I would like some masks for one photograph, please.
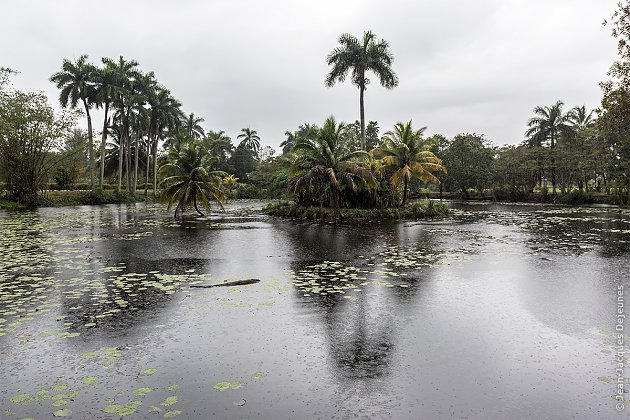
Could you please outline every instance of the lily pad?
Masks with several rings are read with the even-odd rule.
[[[84,359],[93,359],[98,357],[99,353],[100,352],[87,352],[83,354],[80,356]]]
[[[158,372],[158,370],[153,368],[150,368],[143,371],[143,374],[148,375],[152,375]]]
[[[169,396],[159,405],[164,406],[166,406],[165,407],[173,405],[178,402],[178,397],[176,396]]]
[[[124,405],[118,404],[113,404],[106,406],[102,411],[109,414],[116,414],[121,417],[129,415],[134,414],[137,410],[143,403],[139,401],[133,401]]]
[[[213,386],[214,389],[220,391],[224,391],[230,389],[239,389],[243,387],[243,384],[239,382],[233,382],[221,381],[223,382],[219,382]]]
[[[132,392],[134,396],[144,396],[153,391],[153,389],[149,387],[142,387],[136,389]]]
[[[252,378],[257,379],[263,378],[267,376],[267,373],[262,371],[256,371],[252,376]]]
[[[174,411],[170,411],[164,414],[164,418],[173,418],[180,415],[182,412],[178,410],[172,410]]]
[[[10,401],[17,404],[29,404],[33,402],[33,398],[28,394],[18,394],[10,398]]]
[[[72,415],[72,410],[68,409],[59,409],[61,410],[54,411],[53,414],[54,417],[65,417],[70,415],[71,413]]]
[[[98,384],[99,382],[99,378],[95,376],[89,376],[81,379],[81,382],[87,385],[94,386]]]

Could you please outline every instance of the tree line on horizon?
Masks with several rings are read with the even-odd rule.
[[[399,84],[388,43],[367,30],[360,39],[346,33],[339,37],[339,45],[325,58],[330,70],[325,79],[326,87],[349,78],[359,91],[359,119],[349,125],[330,117],[320,126],[308,122],[287,133],[277,157],[271,148],[261,148],[257,131],[244,127],[233,142],[223,130],[204,130],[202,117],[182,111],[182,104],[156,78],[154,72],[143,72],[135,60],[102,58],[100,67],[88,62],[88,56],[62,62],[61,70],[49,78],[60,90],[59,101],[64,111],[56,116],[43,94],[7,90],[8,69],[0,70],[0,174],[4,178],[7,198],[29,204],[37,203],[37,195],[53,177],[58,185],[71,185],[79,178],[88,179],[91,191],[106,188],[107,181],[115,183],[115,190],[136,194],[139,186],[167,192],[165,199],[180,212],[190,205],[200,212],[198,200],[208,208],[211,200],[222,202],[226,196],[281,196],[289,192],[299,203],[331,206],[337,213],[341,206],[378,206],[405,205],[411,193],[425,190],[460,192],[466,199],[472,191],[493,193],[496,197],[522,199],[536,190],[550,195],[601,191],[614,196],[618,204],[630,203],[630,124],[627,119],[630,104],[630,8],[622,6],[609,23],[618,42],[619,58],[610,69],[610,80],[601,84],[604,95],[600,109],[588,111],[583,105],[566,110],[562,101],[534,108],[522,144],[495,148],[480,134],[461,133],[450,140],[438,134],[425,138],[424,129],[402,122],[380,135],[377,121],[365,121],[365,90],[370,81],[368,73],[374,74],[382,86],[390,90]],[[93,127],[92,110],[102,108],[104,117],[98,132]],[[78,109],[86,116],[87,132],[76,127]],[[101,134],[97,145],[93,134]]]

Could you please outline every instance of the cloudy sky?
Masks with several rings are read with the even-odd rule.
[[[0,65],[21,71],[13,80],[14,88],[44,90],[54,103],[58,93],[47,78],[61,67],[62,58],[74,59],[86,53],[95,64],[104,56],[136,59],[144,71],[151,71],[183,104],[184,111],[204,117],[206,129],[224,130],[234,139],[243,126],[258,130],[264,144],[277,148],[287,130],[294,130],[303,122],[320,123],[331,114],[349,123],[359,118],[358,89],[347,82],[326,89],[323,82],[328,69],[324,58],[337,44],[338,36],[346,31],[357,36],[370,29],[379,37],[388,40],[395,58],[394,67],[401,82],[394,90],[384,90],[374,79],[366,94],[366,119],[378,121],[382,133],[398,121],[412,120],[418,126],[428,126],[427,134],[440,133],[450,137],[461,132],[479,132],[496,145],[521,142],[527,121],[536,105],[550,105],[560,98],[570,107],[584,104],[589,108],[597,107],[601,98],[599,86],[616,55],[616,43],[602,22],[613,13],[617,0],[429,0],[409,1],[395,0],[309,1],[283,0],[256,1],[232,0],[136,0],[99,2],[82,0],[4,0],[0,30]]]

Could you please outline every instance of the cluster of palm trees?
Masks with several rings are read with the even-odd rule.
[[[73,61],[64,59],[60,71],[51,76],[50,80],[60,89],[59,101],[62,107],[78,108],[80,105],[85,112],[88,128],[88,147],[90,182],[92,189],[96,189],[95,163],[98,159],[100,170],[97,187],[103,188],[107,167],[117,173],[117,189],[122,190],[124,186],[130,193],[135,194],[139,181],[139,168],[145,169],[145,193],[148,193],[149,178],[152,171],[154,194],[157,186],[157,163],[159,142],[173,137],[177,131],[187,129],[191,135],[198,134],[199,127],[193,113],[187,116],[181,111],[181,103],[173,97],[169,90],[157,82],[153,72],[140,71],[138,62],[120,56],[118,60],[102,58],[100,67],[90,63],[86,54]],[[104,112],[99,153],[95,151],[91,111],[96,108],[102,108]]]
[[[440,183],[433,172],[447,172],[441,161],[431,150],[431,143],[423,138],[424,128],[416,130],[412,127],[412,122],[396,124],[393,130],[386,133],[380,146],[368,152],[364,150],[352,150],[349,146],[352,137],[347,125],[342,122],[338,123],[331,115],[324,123],[321,128],[314,126],[303,127],[291,136],[294,142],[288,160],[291,164],[290,190],[295,194],[298,201],[305,202],[318,202],[321,210],[326,198],[333,209],[335,220],[339,220],[342,201],[349,205],[376,206],[384,202],[390,203],[396,201],[383,195],[399,196],[401,182],[403,187],[401,205],[405,205],[409,193],[408,186],[411,179],[416,178],[424,182]],[[387,188],[382,188],[384,180]]]
[[[227,192],[235,190],[238,184],[238,178],[216,168],[219,164],[227,160],[227,154],[232,151],[231,139],[222,131],[210,131],[206,134],[199,124],[204,120],[189,113],[184,125],[184,130],[179,132],[167,145],[167,153],[164,159],[164,164],[160,166],[159,171],[161,175],[162,199],[168,203],[168,212],[175,205],[174,217],[183,213],[188,207],[192,207],[200,216],[206,216],[199,207],[203,207],[210,211],[212,202],[217,203],[222,209],[227,197]],[[260,148],[260,138],[255,130],[245,127],[237,137],[240,141],[238,147],[249,149],[250,153],[257,154]]]
[[[588,131],[594,127],[596,122],[594,111],[587,112],[585,106],[577,106],[571,109],[567,112],[563,112],[564,103],[560,100],[550,106],[538,106],[534,108],[534,112],[535,116],[528,121],[528,129],[524,135],[527,137],[526,144],[531,147],[540,147],[548,145],[550,150],[552,194],[555,194],[557,181],[556,174],[556,158],[555,151],[559,142],[563,143],[567,146],[574,146],[581,141],[587,136]]]

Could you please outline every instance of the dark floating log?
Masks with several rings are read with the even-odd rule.
[[[246,279],[244,280],[239,280],[221,283],[215,284],[205,285],[201,284],[197,285],[189,285],[190,288],[207,288],[220,287],[224,286],[227,287],[245,285],[252,284],[260,282],[260,279]]]

